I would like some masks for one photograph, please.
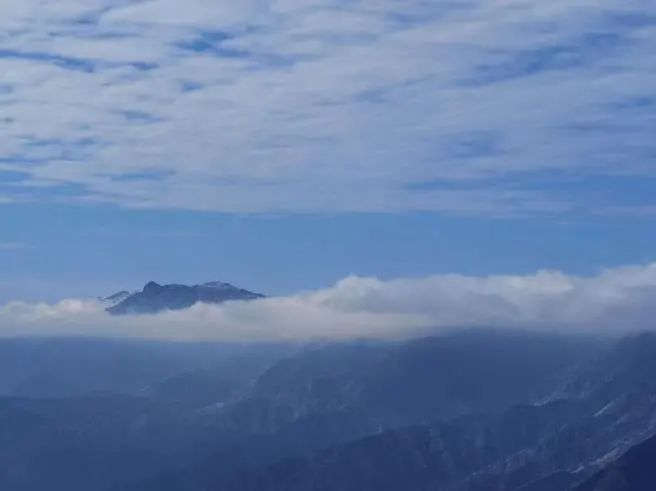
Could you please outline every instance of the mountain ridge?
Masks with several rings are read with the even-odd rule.
[[[106,308],[107,312],[114,315],[154,314],[169,310],[184,310],[198,303],[219,304],[227,301],[242,300],[254,300],[263,298],[266,296],[224,282],[214,281],[196,285],[170,284],[163,285],[151,280],[140,291],[130,294],[124,291],[115,294],[105,299],[114,304]]]

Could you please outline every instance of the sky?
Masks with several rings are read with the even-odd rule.
[[[383,283],[453,274],[479,278],[513,275],[524,279],[543,269],[589,280],[626,265],[647,268],[656,260],[656,10],[652,0],[481,0],[404,2],[397,0],[185,0],[2,0],[0,14],[0,303],[94,297],[141,286],[148,281],[197,283],[217,279],[279,297],[336,288],[344,278],[375,278]]]

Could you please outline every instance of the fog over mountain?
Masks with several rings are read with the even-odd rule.
[[[1,308],[2,335],[0,346],[0,488],[15,491],[365,491],[643,491],[651,445],[640,443],[656,435],[656,340],[653,299],[656,292],[656,264],[609,269],[589,278],[544,271],[525,276],[476,276],[452,275],[390,280],[348,277],[331,288],[284,297],[266,297],[227,283],[215,282],[191,285],[147,283],[138,293],[122,291],[108,297],[46,304],[11,303]]]
[[[422,336],[437,330],[461,327],[512,327],[524,329],[623,333],[650,328],[650,320],[656,316],[656,264],[609,269],[590,277],[574,276],[555,271],[542,271],[526,276],[511,275],[482,277],[458,275],[448,275],[388,280],[373,278],[349,277],[326,289],[304,292],[290,296],[262,298],[258,295],[230,285],[228,290],[211,287],[148,287],[140,294],[133,295],[109,310],[129,313],[125,303],[139,303],[157,314],[113,316],[106,312],[107,304],[95,299],[67,299],[55,304],[13,302],[0,307],[0,332],[3,336],[26,335],[68,335],[119,336],[185,340],[293,340],[366,338],[375,339],[395,339]],[[219,295],[220,304],[206,303],[213,300],[198,296],[198,291]],[[151,289],[157,291],[157,304],[148,306],[148,293]],[[167,301],[174,301],[167,310]]]

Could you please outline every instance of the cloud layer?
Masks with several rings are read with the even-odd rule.
[[[651,1],[521,0],[416,1],[262,0],[59,0],[4,0],[0,11],[0,201],[108,202],[130,207],[171,208],[233,212],[433,211],[493,215],[560,213],[577,210],[652,213],[654,199],[629,192],[634,184],[655,179],[656,81],[656,15]],[[623,193],[608,181],[609,176],[626,179]]]
[[[376,339],[405,338],[425,335],[436,330],[464,327],[491,327],[602,333],[622,333],[655,328],[656,310],[656,263],[644,266],[625,267],[605,271],[594,277],[584,278],[546,271],[527,276],[499,276],[481,277],[448,275],[386,281],[373,278],[348,277],[329,289],[303,293],[293,296],[246,302],[232,302],[220,305],[197,305],[188,310],[154,315],[113,317],[105,313],[103,304],[94,300],[66,300],[53,305],[15,302],[0,307],[0,336],[54,335],[112,336],[180,340],[252,341],[372,338]]]

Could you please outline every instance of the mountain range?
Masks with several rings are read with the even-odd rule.
[[[395,491],[640,491],[651,489],[656,427],[656,334],[647,333],[620,339],[481,329],[450,332],[412,341],[382,342],[358,341],[304,345],[198,345],[96,340],[0,340],[1,379],[7,379],[0,403],[0,488],[15,491]],[[34,360],[49,360],[40,369]]]
[[[508,408],[480,413],[470,410],[455,418],[445,418],[406,427],[397,427],[321,449],[310,455],[278,460],[259,470],[242,473],[214,486],[218,490],[353,490],[390,491],[398,489],[464,491],[565,491],[572,489],[608,464],[609,468],[589,483],[578,489],[600,491],[655,489],[650,476],[651,488],[640,487],[649,468],[644,463],[653,444],[644,444],[616,461],[626,451],[656,432],[656,383],[652,375],[656,369],[656,336],[650,334],[623,340],[607,354],[592,362],[572,369],[549,396],[531,404],[511,404]]]

